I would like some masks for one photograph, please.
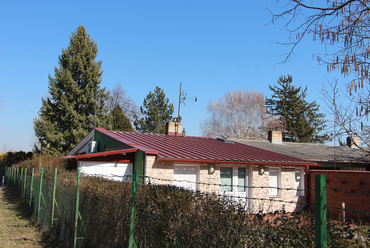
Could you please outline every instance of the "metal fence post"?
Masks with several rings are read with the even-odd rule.
[[[136,170],[134,171],[133,182],[132,196],[131,211],[130,225],[129,234],[129,248],[132,248],[132,246],[137,247],[136,244],[134,237],[135,218],[135,210],[136,200],[137,186],[138,170]]]
[[[41,203],[42,191],[43,175],[43,167],[41,170],[40,185],[39,192],[38,207],[38,211],[37,213],[39,222],[41,222],[40,219],[41,221],[40,217]]]
[[[326,248],[327,246],[327,213],[326,202],[327,204],[326,197],[326,175],[315,175],[315,228],[316,244],[316,248]]]
[[[76,247],[77,243],[77,229],[78,225],[79,211],[79,200],[80,184],[80,169],[78,169],[77,184],[76,202],[75,219],[75,225],[74,242],[74,248]]]
[[[23,175],[23,167],[21,168],[20,179],[20,196],[22,196],[22,189]]]
[[[54,184],[53,189],[52,205],[51,222],[51,228],[53,228],[54,217],[55,205],[55,197],[56,191],[57,175],[57,168],[55,168]]]
[[[26,188],[27,178],[27,168],[25,168],[24,181],[23,194],[22,193],[23,197],[25,197]]]
[[[31,182],[30,189],[30,197],[29,206],[31,207],[32,202],[33,188],[34,174],[34,168],[32,168]]]

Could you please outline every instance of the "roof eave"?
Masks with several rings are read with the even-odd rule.
[[[233,160],[222,160],[202,159],[191,159],[171,158],[162,158],[158,157],[158,162],[180,162],[211,163],[232,164],[245,164],[266,165],[277,165],[288,166],[286,165],[295,166],[319,166],[319,165],[315,163],[299,162],[288,162],[268,161],[243,161],[237,160],[239,161]]]

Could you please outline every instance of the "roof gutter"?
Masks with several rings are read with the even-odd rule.
[[[75,158],[78,159],[90,158],[97,157],[103,157],[112,155],[116,155],[126,153],[133,153],[137,151],[137,149],[124,149],[122,150],[112,151],[106,152],[94,153],[79,155],[75,155]]]
[[[291,162],[293,163],[285,162],[279,162],[269,161],[265,162],[257,161],[230,161],[210,160],[204,160],[194,159],[196,160],[190,159],[172,159],[158,158],[158,162],[188,162],[207,163],[215,163],[234,164],[247,164],[264,165],[268,164],[271,165],[275,165],[294,166],[307,166],[305,167],[312,166],[319,166],[318,164],[314,163],[297,163]]]

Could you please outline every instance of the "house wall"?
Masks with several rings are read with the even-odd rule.
[[[297,204],[297,202],[305,202],[306,196],[297,196],[295,188],[295,167],[283,167],[280,171],[280,187],[285,189],[292,188],[289,190],[281,190],[279,197],[269,197],[269,167],[265,167],[265,172],[263,175],[259,175],[259,166],[252,166],[253,170],[250,174],[250,180],[252,180],[252,188],[250,197],[252,198],[252,210],[256,212],[260,211],[267,212],[285,209],[288,212],[301,212],[305,204]],[[146,158],[146,175],[151,178],[151,182],[161,184],[173,184],[174,172],[174,163],[161,163],[155,160],[156,157],[147,155]],[[203,192],[216,193],[216,194],[220,193],[220,168],[223,164],[217,164],[214,173],[210,174],[208,170],[208,164],[197,164],[199,167],[199,182],[198,189]],[[243,165],[235,164],[236,167],[242,167]],[[274,201],[270,201],[271,198]]]
[[[111,138],[106,135],[99,132],[100,131],[95,131],[94,136],[94,140],[98,142],[97,145],[98,145],[97,152],[104,152],[106,149],[120,147],[124,145],[120,142]]]
[[[331,170],[311,170],[308,177],[309,182],[309,186],[311,189],[315,189],[315,175],[326,175],[326,185],[327,189],[326,193],[327,195],[328,215],[337,216],[341,215],[341,210],[336,208],[341,208],[343,201],[345,204],[345,208],[356,211],[345,211],[346,216],[353,218],[364,217],[367,215],[360,212],[369,212],[370,200],[370,171],[353,171]],[[314,202],[315,204],[315,191],[311,190],[309,193],[309,197],[311,205],[311,211],[315,212]],[[360,195],[355,193],[363,193],[366,195]],[[331,189],[332,188],[338,189],[338,191]],[[342,192],[344,191],[349,193]]]
[[[199,190],[202,191],[212,193],[219,193],[220,189],[219,185],[220,181],[220,168],[219,166],[215,166],[215,172],[211,174],[210,172],[209,174],[209,165],[207,164],[205,164],[200,165],[200,175],[199,180],[201,183],[199,186]]]
[[[164,164],[156,162],[156,156],[146,155],[146,176],[150,177],[152,183],[161,184],[168,184],[172,185],[173,181],[173,176],[174,172],[173,167],[173,163],[164,163]]]
[[[265,166],[265,171],[263,175],[259,175],[259,166],[253,166],[252,182],[253,188],[253,198],[258,198],[253,200],[252,210],[256,212],[260,211],[265,212],[272,212],[277,210],[281,210],[285,209],[286,212],[300,212],[304,209],[305,196],[297,196],[295,181],[295,175],[296,167],[282,167],[280,171],[280,188],[283,190],[280,190],[280,195],[276,197],[269,197],[269,167]]]

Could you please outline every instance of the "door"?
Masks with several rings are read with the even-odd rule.
[[[245,203],[247,208],[249,201],[245,199],[249,196],[250,190],[249,186],[251,185],[249,173],[249,167],[220,167],[220,193],[232,197],[235,201]]]
[[[197,186],[198,170],[198,166],[174,166],[174,180],[173,184],[177,186],[196,191],[198,187]]]

